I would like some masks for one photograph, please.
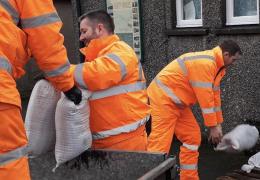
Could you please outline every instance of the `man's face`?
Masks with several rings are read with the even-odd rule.
[[[240,59],[241,56],[238,51],[235,55],[230,55],[230,53],[228,52],[224,52],[223,56],[224,60],[224,64],[226,67],[229,66],[239,59]]]
[[[98,34],[97,34],[95,25],[87,18],[83,19],[80,23],[80,41],[82,41],[86,47],[87,47],[91,40],[94,39],[98,38]]]

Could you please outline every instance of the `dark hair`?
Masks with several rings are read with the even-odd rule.
[[[105,28],[108,32],[113,34],[114,32],[115,27],[113,19],[106,11],[102,10],[96,10],[94,11],[88,12],[79,17],[79,19],[80,23],[83,19],[87,18],[91,21],[95,23],[101,23],[103,24]]]
[[[220,49],[221,47],[222,52],[227,52],[232,56],[236,54],[238,52],[241,56],[242,54],[242,52],[239,46],[235,41],[231,40],[227,40],[223,41],[220,45]]]

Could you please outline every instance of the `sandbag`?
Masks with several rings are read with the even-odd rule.
[[[60,91],[56,90],[48,81],[44,80],[39,80],[35,85],[33,89],[30,97],[25,119],[25,123],[26,133],[29,141],[28,146],[29,157],[35,157],[39,155],[43,154],[51,150],[54,150],[55,144],[55,112],[57,103],[61,95]]]
[[[256,168],[260,168],[260,152],[257,153],[249,158],[248,163],[249,164],[244,164],[241,168],[241,170],[246,171],[248,173],[250,173],[252,169],[256,167]]]
[[[256,127],[246,124],[241,124],[236,127],[230,132],[223,136],[223,137],[221,141],[217,146],[215,149],[216,151],[235,152],[240,152],[242,151],[251,149],[256,143],[259,137],[259,133]]]
[[[55,117],[56,133],[55,156],[56,162],[56,166],[53,170],[61,164],[70,160],[76,157],[82,153],[86,150],[91,147],[92,141],[92,137],[91,132],[89,126],[89,119],[90,113],[88,99],[91,94],[90,91],[82,90],[82,100],[79,105],[75,105],[72,101],[68,100],[66,96],[62,95],[61,99],[58,101],[56,111]]]

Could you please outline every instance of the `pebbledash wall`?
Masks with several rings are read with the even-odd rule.
[[[149,84],[156,74],[171,61],[175,58],[184,53],[194,51],[199,51],[212,48],[216,46],[225,39],[232,39],[238,42],[241,47],[243,52],[243,56],[241,60],[235,64],[232,68],[228,69],[227,74],[223,80],[221,85],[222,95],[222,108],[225,122],[223,124],[225,132],[230,130],[237,124],[245,123],[249,120],[260,122],[260,28],[259,24],[255,25],[231,26],[226,26],[226,0],[202,0],[202,16],[203,26],[195,28],[176,28],[176,0],[140,0],[140,7],[142,28],[141,31],[142,35],[143,67]],[[63,31],[65,38],[65,45],[68,49],[69,55],[71,62],[75,63],[80,61],[78,48],[80,47],[79,39],[78,16],[90,10],[101,9],[106,10],[106,0],[92,1],[94,0],[55,0],[55,4],[62,19],[64,24]],[[194,113],[201,125],[203,133],[206,131],[202,122],[203,122],[199,108],[196,105],[193,109]],[[31,90],[32,85],[27,86],[19,84],[20,89],[27,89]],[[33,77],[25,77],[29,79]]]

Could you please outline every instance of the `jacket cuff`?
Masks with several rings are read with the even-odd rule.
[[[209,127],[212,126],[216,126],[218,123],[216,113],[212,113],[208,114],[203,114],[204,120],[204,122],[205,126]]]

